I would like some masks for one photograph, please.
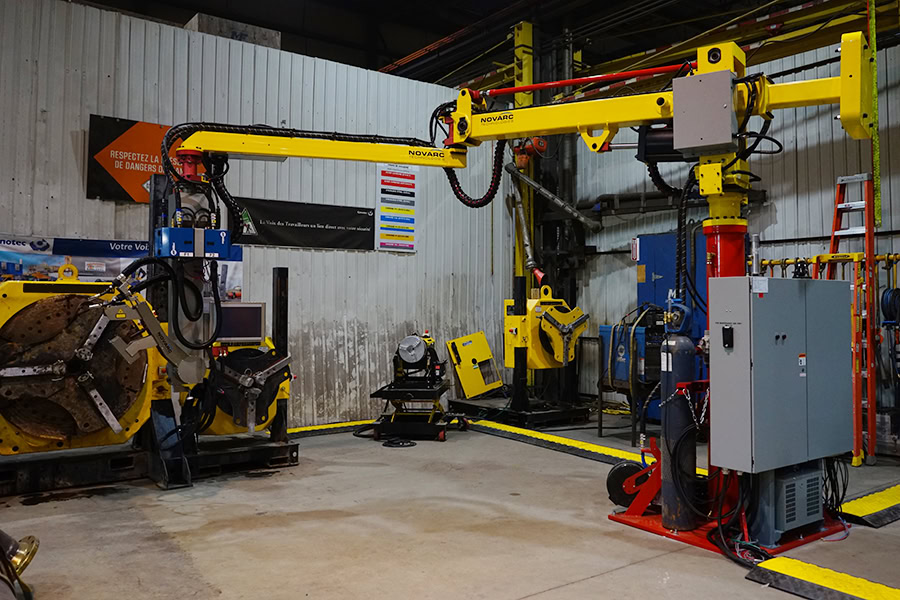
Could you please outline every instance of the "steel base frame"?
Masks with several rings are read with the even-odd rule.
[[[187,452],[157,451],[159,445],[148,439],[154,425],[148,422],[131,445],[87,448],[47,452],[0,458],[0,496],[31,494],[77,487],[93,486],[149,478],[164,490],[190,486],[195,479],[239,471],[292,466],[299,463],[299,442],[288,439],[284,425],[286,409],[283,400],[279,400],[279,410],[273,423],[271,436],[201,436],[200,442]],[[169,447],[174,437],[163,443]]]
[[[616,522],[640,529],[647,532],[685,543],[721,554],[721,550],[707,539],[707,533],[717,526],[714,522],[705,523],[693,531],[675,531],[664,528],[661,523],[661,515],[645,515],[639,516],[627,515],[623,512],[610,514],[609,519]],[[782,543],[772,548],[764,548],[771,554],[776,555],[793,549],[813,541],[839,533],[843,531],[844,526],[840,521],[827,517],[822,523],[785,534]]]

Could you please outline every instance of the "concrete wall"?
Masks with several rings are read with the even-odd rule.
[[[144,239],[147,225],[146,207],[85,198],[88,120],[90,113],[167,124],[202,120],[389,135],[426,137],[428,117],[437,104],[455,97],[453,90],[236,41],[179,29],[59,0],[0,0],[0,233],[19,235]],[[430,329],[441,341],[484,328],[495,351],[502,350],[501,304],[511,288],[511,220],[501,200],[480,211],[466,208],[454,199],[441,169],[422,169],[418,252],[413,255],[367,252],[284,249],[252,247],[245,249],[244,295],[247,301],[269,301],[271,293],[271,266],[291,268],[290,349],[297,381],[293,389],[291,408],[293,426],[373,416],[378,408],[367,395],[390,379],[389,361],[398,340],[414,330]],[[291,158],[284,163],[235,161],[226,183],[235,195],[281,200],[375,207],[375,165]],[[487,188],[492,147],[488,144],[470,153],[470,166],[461,176],[465,189],[475,194]]]

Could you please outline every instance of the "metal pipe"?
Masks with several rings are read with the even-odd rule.
[[[547,199],[566,214],[582,223],[583,225],[591,230],[596,231],[602,228],[601,224],[588,218],[583,215],[576,209],[532,179],[519,171],[516,167],[514,163],[509,163],[505,166],[505,170],[516,179],[530,186],[538,193]]]
[[[675,73],[684,67],[685,63],[678,64],[605,74],[548,82],[539,83],[515,87],[499,88],[483,91],[470,90],[472,98],[477,101],[483,96],[488,97],[495,97],[524,92],[529,92],[547,89],[554,89],[577,85],[617,81],[668,73]],[[696,61],[690,63],[691,67],[696,69]]]
[[[561,198],[575,199],[576,163],[575,134],[559,136],[559,164],[558,191]],[[563,49],[562,56],[561,74],[564,80],[571,79],[574,75],[574,50],[571,35],[566,28],[566,36],[567,42]],[[571,87],[567,87],[563,90],[567,93],[571,91]]]
[[[755,276],[760,274],[760,257],[759,253],[760,247],[760,234],[755,233],[751,235],[751,272],[750,274]]]
[[[283,356],[289,355],[288,342],[289,285],[288,268],[284,267],[273,267],[273,276],[272,319],[271,323],[273,344],[276,351]]]
[[[515,199],[515,212],[518,231],[521,238],[525,259],[524,266],[527,271],[533,271],[537,266],[533,254],[531,236],[527,226],[525,215],[524,205],[521,192],[518,182],[514,182],[513,188]]]
[[[626,142],[621,143],[612,143],[608,144],[609,150],[634,150],[638,149],[639,145],[637,142],[632,142],[630,143]]]

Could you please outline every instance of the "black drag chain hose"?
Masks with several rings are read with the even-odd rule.
[[[480,198],[472,198],[465,193],[462,188],[457,175],[455,169],[449,167],[444,169],[453,192],[457,199],[465,205],[471,208],[481,208],[490,204],[496,195],[502,178],[502,172],[504,153],[506,144],[506,140],[499,140],[496,145],[494,153],[491,180],[487,192]]]
[[[178,183],[196,185],[197,182],[187,180],[175,168],[169,156],[170,149],[177,140],[185,140],[191,135],[202,131],[233,134],[304,138],[335,141],[403,145],[426,148],[435,148],[431,142],[413,137],[401,137],[302,130],[255,125],[247,126],[200,122],[192,122],[174,126],[168,130],[161,144],[161,157],[165,173]],[[502,164],[506,141],[500,139],[495,148],[490,185],[486,193],[480,198],[472,198],[463,191],[454,168],[444,168],[454,196],[469,208],[480,208],[488,205],[496,195],[502,178]],[[232,241],[236,242],[240,237],[242,227],[241,218],[241,208],[228,191],[224,183],[224,175],[227,169],[222,168],[223,157],[213,157],[213,164],[217,166],[209,174],[209,185],[228,208],[231,225]]]

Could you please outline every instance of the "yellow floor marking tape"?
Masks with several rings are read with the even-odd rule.
[[[762,562],[757,567],[846,594],[856,597],[871,600],[897,600],[900,596],[900,589],[894,588],[878,583],[787,557],[777,557]]]
[[[287,429],[288,434],[334,429],[360,426],[372,423],[372,420],[364,420],[360,421],[343,422],[320,425],[307,426],[292,428]]]
[[[471,424],[485,428],[569,447],[592,453],[605,455],[622,460],[641,462],[641,457],[640,453],[581,441],[565,437],[544,433],[534,430],[507,425],[487,420],[471,421]],[[372,423],[372,420],[363,420],[291,428],[287,430],[289,434],[355,427]],[[697,474],[708,475],[707,469],[697,467]],[[648,464],[655,462],[653,456],[647,455],[646,460]],[[456,423],[456,418],[451,423]]]
[[[895,485],[884,490],[867,495],[844,503],[841,508],[841,512],[847,514],[862,517],[890,508],[900,503],[900,485]]]
[[[537,431],[484,420],[473,421],[473,425],[517,435],[574,448],[588,452],[600,454],[620,459],[641,462],[641,457],[640,453],[623,450],[616,448],[595,444],[560,436],[544,433]],[[708,471],[702,468],[697,468],[698,474],[707,475]],[[656,461],[648,454],[646,458],[648,464]]]

